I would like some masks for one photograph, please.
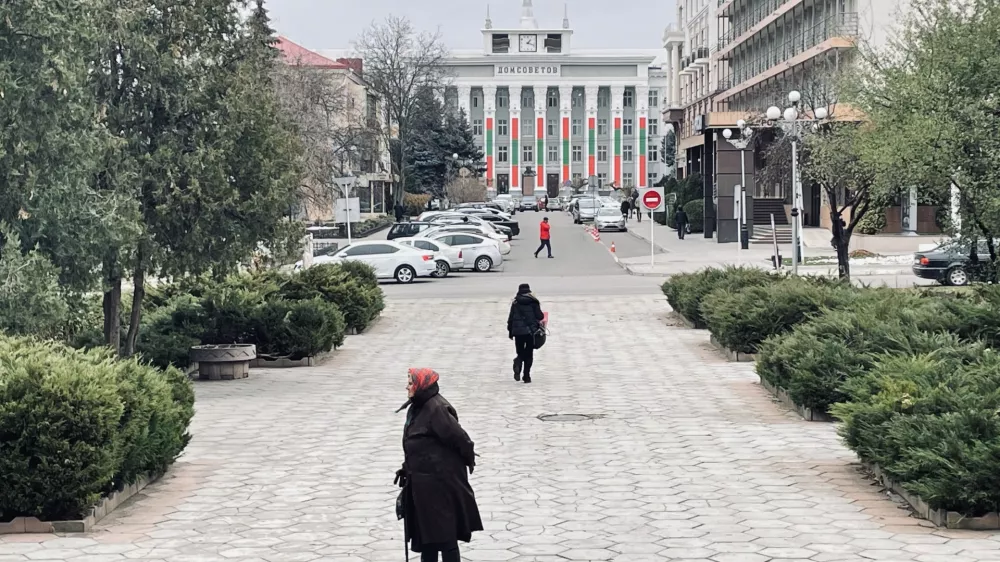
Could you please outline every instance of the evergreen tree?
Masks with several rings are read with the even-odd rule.
[[[445,117],[444,130],[445,137],[444,146],[446,153],[451,155],[458,154],[460,161],[480,161],[483,157],[483,151],[476,145],[472,128],[464,111],[460,109],[458,112],[448,112]]]
[[[408,145],[405,151],[406,175],[406,190],[415,193],[438,194],[443,187],[448,171],[447,159],[452,155],[443,146],[446,134],[444,128],[444,109],[431,88],[423,88],[417,95],[412,115],[412,135],[404,142]]]

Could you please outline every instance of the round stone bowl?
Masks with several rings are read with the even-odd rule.
[[[256,349],[254,344],[226,344],[224,345],[204,345],[191,347],[189,351],[189,360],[198,365],[199,378],[203,380],[234,380],[247,378],[249,374],[250,362],[256,358]]]

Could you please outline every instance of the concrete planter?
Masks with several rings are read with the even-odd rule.
[[[332,353],[323,353],[318,355],[306,357],[299,359],[292,359],[285,357],[272,357],[262,356],[254,358],[249,364],[251,368],[276,369],[306,367],[310,367],[319,365],[326,361]]]
[[[678,319],[687,327],[691,329],[701,329],[681,313],[676,311],[672,311],[671,313],[674,317]]]
[[[780,403],[799,414],[806,421],[830,423],[836,420],[828,414],[821,412],[796,404],[784,389],[773,385],[761,377],[760,380],[761,385],[771,393]]]
[[[96,524],[113,511],[147,486],[158,479],[159,475],[150,475],[139,479],[138,481],[119,490],[102,499],[90,512],[86,517],[78,520],[54,521],[42,521],[34,517],[18,517],[7,523],[0,523],[0,535],[11,534],[62,533],[83,533],[90,532]]]
[[[365,334],[371,331],[377,324],[381,318],[381,314],[377,315],[368,325],[365,329],[359,331],[357,328],[352,328],[351,335],[358,335]]]
[[[879,483],[904,499],[911,507],[918,516],[931,522],[940,527],[951,529],[980,530],[995,530],[1000,529],[1000,513],[992,512],[980,517],[970,517],[957,512],[931,508],[922,498],[909,492],[900,485],[888,478],[876,464],[864,463],[864,465]]]
[[[733,350],[726,347],[720,342],[716,338],[713,334],[710,338],[711,343],[725,355],[729,361],[736,362],[755,362],[756,358],[756,354],[750,354]]]
[[[234,380],[247,378],[249,374],[250,364],[256,357],[256,349],[254,344],[226,344],[224,345],[205,345],[192,347],[189,352],[190,361],[198,365],[199,379],[204,380]]]

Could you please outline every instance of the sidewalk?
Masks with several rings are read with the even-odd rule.
[[[619,263],[630,275],[664,277],[680,273],[691,272],[706,268],[741,264],[745,266],[772,269],[771,258],[773,251],[772,245],[751,245],[749,249],[740,251],[736,243],[719,244],[714,238],[705,238],[702,233],[688,234],[683,241],[678,239],[676,230],[645,219],[642,223],[630,223],[629,234],[648,243],[652,242],[663,254],[656,254],[655,262],[651,264],[649,257],[619,259]],[[852,275],[865,276],[896,275],[912,275],[909,264],[896,261],[889,263],[864,263],[852,264]],[[807,275],[837,275],[838,271],[836,264],[799,266],[799,273]],[[832,249],[807,248],[805,254],[807,259],[822,256],[836,259]],[[790,244],[778,245],[781,255],[787,257],[793,255]]]

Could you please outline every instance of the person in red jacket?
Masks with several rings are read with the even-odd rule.
[[[544,217],[540,225],[540,245],[534,254],[534,257],[537,258],[542,249],[547,249],[547,258],[553,258],[550,241],[550,225],[547,217]]]

